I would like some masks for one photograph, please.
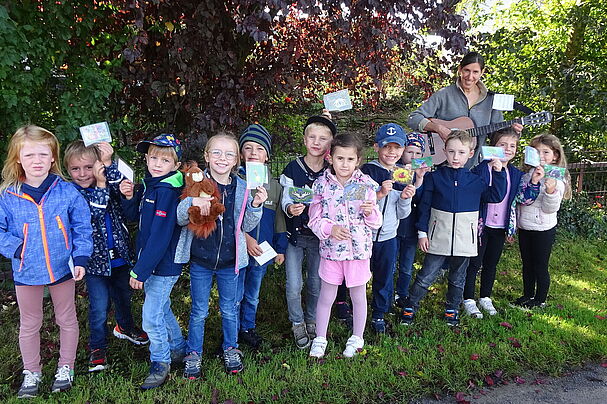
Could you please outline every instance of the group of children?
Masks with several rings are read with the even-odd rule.
[[[149,343],[151,367],[141,389],[157,388],[166,380],[172,364],[184,363],[184,377],[197,380],[201,375],[205,323],[214,278],[217,286],[222,321],[224,366],[228,373],[239,373],[244,367],[238,342],[258,347],[263,340],[256,330],[256,317],[262,280],[270,261],[260,265],[254,258],[264,253],[260,245],[267,240],[277,252],[275,263],[285,262],[287,307],[296,346],[320,359],[328,346],[327,331],[332,305],[336,302],[338,316],[352,327],[343,355],[350,358],[363,348],[367,311],[366,283],[372,279],[371,326],[376,333],[386,333],[385,314],[391,310],[395,296],[402,324],[412,324],[421,301],[445,264],[449,266],[445,319],[449,325],[458,325],[460,304],[471,317],[483,317],[474,299],[477,271],[482,267],[479,306],[490,315],[498,313],[490,299],[497,264],[506,238],[519,229],[524,291],[515,304],[531,308],[545,305],[549,284],[548,261],[555,235],[556,215],[562,199],[570,194],[569,182],[545,177],[541,165],[524,174],[510,163],[518,147],[518,134],[509,128],[493,134],[492,144],[505,149],[505,160],[492,159],[470,170],[464,167],[474,152],[473,139],[464,131],[453,131],[446,142],[447,163],[431,172],[428,168],[416,169],[410,185],[393,180],[393,170],[421,156],[425,149],[424,138],[392,123],[381,126],[375,135],[376,160],[363,165],[363,142],[354,135],[339,134],[328,113],[308,119],[304,128],[305,155],[288,164],[277,182],[247,190],[245,162],[267,163],[271,153],[271,135],[260,124],[249,125],[239,138],[223,131],[209,138],[204,151],[205,169],[201,177],[211,179],[225,209],[208,238],[197,237],[188,226],[193,208],[208,216],[213,196],[182,197],[181,144],[174,136],[164,134],[138,144],[137,151],[145,154],[147,174],[138,188],[119,172],[108,142],[87,147],[79,140],[67,146],[63,163],[74,183],[64,181],[59,158],[59,142],[50,131],[31,125],[19,129],[11,139],[0,185],[0,253],[12,260],[20,318],[19,343],[23,359],[24,377],[18,397],[36,397],[41,380],[40,339],[43,288],[48,285],[60,334],[60,356],[52,392],[71,388],[79,333],[74,300],[75,282],[85,277],[89,299],[90,372],[106,368],[108,309],[113,305],[116,324],[112,334],[138,345]],[[171,291],[189,262],[191,309],[186,340],[171,309]],[[530,141],[541,155],[541,163],[566,167],[564,152],[557,138],[543,134]],[[143,289],[142,330],[135,325],[131,313],[131,289]],[[135,254],[131,250],[125,220],[139,223]],[[425,252],[424,264],[411,285],[416,247]],[[296,198],[293,189],[312,192],[311,202]],[[302,298],[304,261],[306,286],[305,313]],[[400,265],[394,298],[394,281],[397,259]],[[349,293],[353,309],[345,302]]]

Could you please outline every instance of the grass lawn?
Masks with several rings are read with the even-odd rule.
[[[42,331],[44,374],[40,402],[90,403],[145,403],[224,402],[353,403],[376,402],[406,402],[412,398],[436,393],[464,391],[471,385],[484,386],[510,381],[524,370],[530,369],[555,375],[566,368],[586,361],[607,359],[607,241],[572,239],[559,236],[551,260],[552,285],[546,309],[529,312],[509,307],[507,303],[521,294],[520,259],[516,245],[507,248],[499,266],[494,298],[499,315],[478,320],[463,317],[460,328],[450,329],[441,319],[446,286],[444,281],[430,290],[412,327],[393,326],[387,336],[378,337],[366,332],[366,348],[359,356],[349,360],[340,357],[350,332],[341,325],[332,320],[326,359],[319,361],[309,359],[306,351],[299,351],[292,341],[284,296],[284,271],[282,266],[269,271],[263,286],[258,321],[258,331],[265,337],[266,345],[257,354],[245,348],[245,371],[236,377],[224,374],[223,363],[214,354],[220,344],[221,326],[215,290],[206,329],[205,353],[203,359],[204,380],[191,382],[182,378],[182,368],[173,369],[170,380],[159,389],[143,393],[137,389],[148,372],[147,347],[138,348],[110,336],[110,369],[98,374],[87,374],[87,299],[81,282],[77,301],[81,330],[80,348],[77,361],[75,386],[70,392],[51,395],[49,391],[58,357],[57,330],[52,320],[50,302],[46,301],[46,316]],[[0,401],[16,402],[16,393],[21,382],[21,360],[18,347],[18,309],[9,293],[2,290],[0,320]],[[185,332],[187,328],[190,302],[188,276],[184,274],[173,292],[173,308]],[[135,295],[134,312],[140,316],[141,293]],[[395,316],[388,316],[388,322],[395,323]]]

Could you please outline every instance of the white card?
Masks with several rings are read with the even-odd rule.
[[[93,124],[80,127],[79,130],[82,138],[84,142],[87,147],[93,144],[104,142],[111,142],[112,140],[110,131],[109,126],[107,122],[101,122]]]
[[[347,89],[327,94],[323,96],[323,101],[326,109],[330,111],[343,111],[347,110],[352,109],[352,103]]]
[[[267,167],[265,164],[257,162],[246,162],[246,175],[247,189],[254,189],[258,187],[263,186],[268,180],[268,172]]]
[[[132,182],[134,182],[134,170],[125,162],[122,159],[118,158],[117,163],[117,167],[118,169],[126,178]]]
[[[259,244],[259,247],[262,248],[263,252],[260,256],[256,256],[254,257],[258,264],[262,265],[266,263],[277,256],[277,253],[267,241],[262,242],[264,243]]]
[[[514,95],[504,94],[494,94],[493,99],[493,104],[492,108],[496,110],[507,111],[512,111],[514,103]]]

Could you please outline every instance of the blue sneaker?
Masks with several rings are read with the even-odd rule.
[[[371,327],[373,331],[377,334],[385,334],[386,332],[386,324],[384,319],[382,318],[378,318],[380,319],[372,319],[371,323]]]
[[[459,325],[459,318],[457,310],[449,309],[445,311],[444,318],[448,325],[450,326],[454,326],[454,327]]]
[[[402,310],[401,314],[400,323],[404,325],[410,325],[412,324],[414,320],[415,314],[414,310],[410,307],[407,307]]]

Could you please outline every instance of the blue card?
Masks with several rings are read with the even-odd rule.
[[[545,164],[544,167],[543,165],[545,173],[545,177],[557,179],[563,181],[565,180],[565,169],[566,168],[553,165]]]
[[[343,111],[348,110],[353,108],[352,103],[347,89],[342,90],[324,95],[323,100],[326,109],[330,111]]]
[[[526,146],[524,150],[524,163],[531,166],[536,167],[540,165],[540,159],[539,152],[535,148],[528,146]]]
[[[499,147],[486,146],[482,146],[482,152],[483,160],[490,160],[497,157],[499,160],[505,159],[505,153],[503,148]]]

